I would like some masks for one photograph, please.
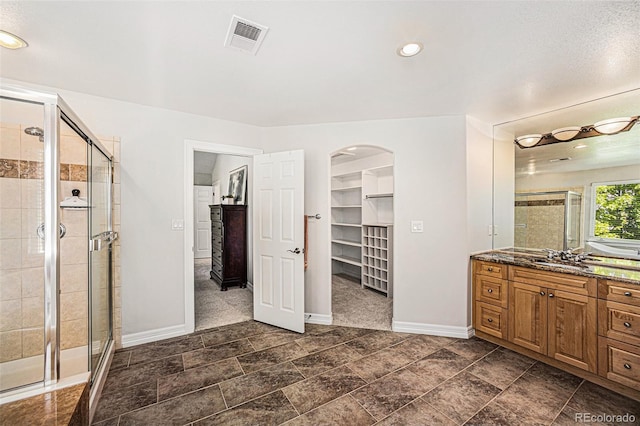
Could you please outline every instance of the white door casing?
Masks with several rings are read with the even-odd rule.
[[[221,204],[221,188],[220,181],[218,180],[214,182],[213,182],[212,186],[213,198],[213,203],[211,204]]]
[[[263,322],[300,333],[304,331],[304,152],[303,150],[254,155],[253,189],[254,273],[254,319]]]
[[[209,205],[213,204],[212,193],[212,186],[206,186],[194,185],[194,258],[198,259],[211,257],[211,231],[210,210]]]

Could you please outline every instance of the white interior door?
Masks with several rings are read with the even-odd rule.
[[[213,203],[211,186],[204,186],[194,185],[194,258],[197,259],[211,257],[211,233],[210,210],[209,206]]]
[[[263,322],[300,333],[304,331],[304,152],[301,150],[254,155],[253,192],[254,268],[253,272],[254,280],[254,319]]]

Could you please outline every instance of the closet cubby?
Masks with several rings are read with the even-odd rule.
[[[392,243],[393,229],[392,225],[363,225],[362,232],[363,237],[362,254],[362,274],[361,283],[363,287],[368,287],[386,294],[388,298],[392,296],[392,252],[389,247],[392,247]]]

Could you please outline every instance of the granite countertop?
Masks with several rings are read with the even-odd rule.
[[[603,257],[590,257],[579,265],[548,260],[543,252],[535,252],[512,250],[494,250],[472,255],[471,258],[477,260],[526,267],[541,270],[597,278],[604,278],[636,285],[640,285],[640,261]]]

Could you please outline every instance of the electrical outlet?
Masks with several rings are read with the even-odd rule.
[[[184,230],[184,220],[182,219],[172,219],[172,230]]]
[[[423,221],[413,220],[411,222],[411,232],[414,233],[422,233],[423,231]]]

